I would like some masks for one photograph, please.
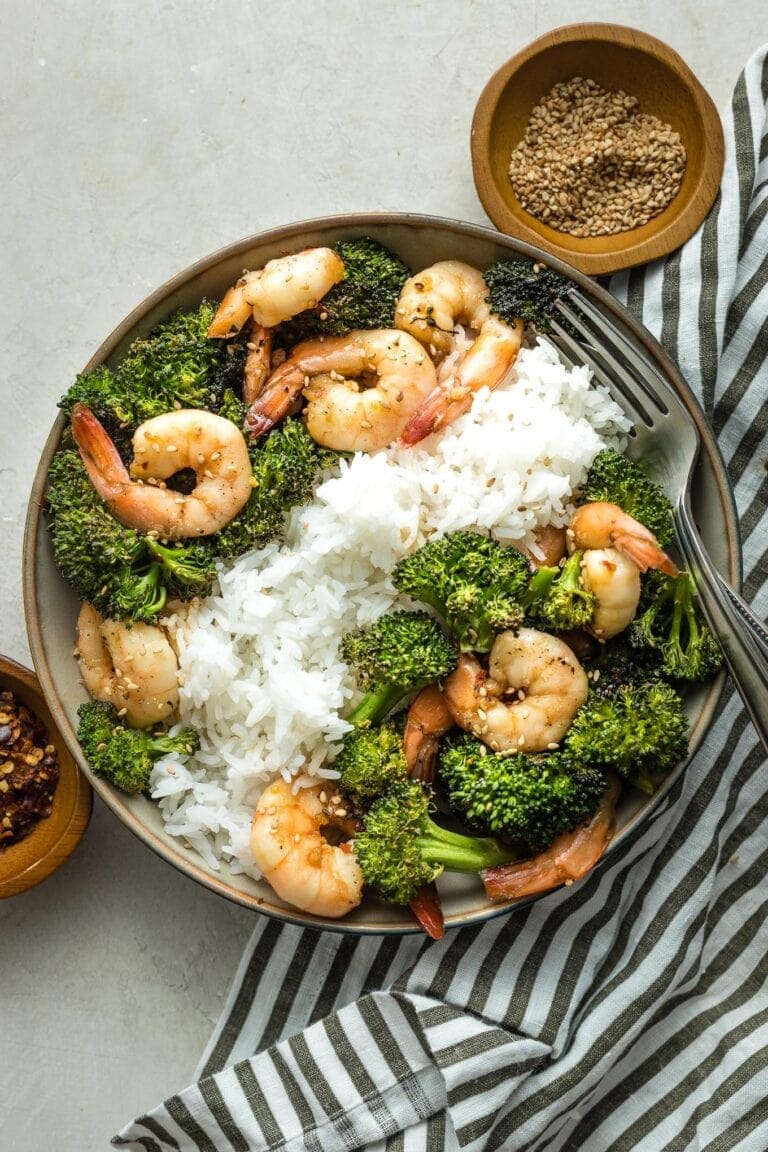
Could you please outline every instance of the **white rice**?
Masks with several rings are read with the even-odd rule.
[[[432,536],[463,528],[485,529],[504,542],[531,548],[537,527],[567,522],[572,492],[583,482],[593,458],[604,447],[624,448],[630,424],[605,390],[591,386],[586,368],[565,369],[548,343],[523,349],[506,383],[492,392],[481,390],[467,415],[415,448],[393,448],[371,455],[355,454],[317,488],[313,503],[291,512],[285,541],[246,555],[220,569],[218,590],[169,622],[181,665],[181,723],[200,732],[201,750],[183,763],[175,757],[157,763],[151,779],[152,795],[159,803],[168,833],[185,839],[215,870],[223,858],[233,869],[258,877],[247,844],[255,802],[266,783],[278,773],[302,786],[335,775],[331,764],[348,725],[340,716],[356,698],[354,679],[337,653],[343,633],[371,622],[398,602],[390,577],[396,562]]]

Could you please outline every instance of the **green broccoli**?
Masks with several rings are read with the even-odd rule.
[[[151,621],[163,611],[167,602],[168,591],[163,581],[162,565],[151,563],[145,569],[139,566],[128,569],[104,586],[99,591],[105,590],[108,599],[104,607],[106,614],[120,619],[127,618],[134,620]]]
[[[358,685],[364,696],[347,719],[354,725],[377,723],[390,713],[407,695],[446,676],[455,668],[457,660],[455,647],[445,636],[437,622],[424,612],[399,611],[382,616],[367,628],[345,634],[340,644],[340,654],[343,660],[354,668]]]
[[[375,801],[363,818],[363,826],[353,839],[354,850],[365,881],[385,902],[407,905],[422,887],[436,879],[444,870],[475,873],[513,860],[514,854],[492,839],[476,838],[452,832],[439,826],[430,817],[432,802],[431,792],[417,781],[403,781],[392,786],[386,795]]]
[[[491,650],[496,632],[520,626],[525,616],[524,600],[531,576],[528,561],[521,553],[479,533],[456,531],[428,542],[415,553],[399,561],[393,572],[393,584],[401,592],[435,609],[455,636],[461,650],[481,652]]]
[[[210,594],[216,575],[216,563],[217,549],[209,539],[191,539],[183,544],[179,542],[163,545],[153,538],[146,536],[145,541],[148,550],[159,569],[167,590],[170,595],[186,601],[196,596],[204,597]]]
[[[674,541],[674,532],[671,503],[659,485],[650,479],[640,467],[626,456],[613,449],[605,449],[596,456],[588,473],[587,480],[579,495],[579,503],[604,502],[615,504],[650,530],[663,549]]]
[[[108,615],[151,621],[164,606],[165,600],[147,553],[145,539],[137,531],[125,527],[111,516],[96,493],[86,472],[79,453],[67,435],[51,463],[47,496],[50,529],[55,561],[64,578],[72,585],[80,597],[93,603],[96,608]]]
[[[134,340],[117,370],[121,382],[134,398],[134,422],[138,423],[177,407],[188,408],[206,408],[215,412],[224,396],[216,388],[215,374],[232,355],[226,343],[208,339],[207,332],[216,310],[216,304],[204,300],[196,311],[178,312],[154,327],[145,337]]]
[[[59,402],[59,407],[70,417],[75,404],[83,404],[90,409],[103,425],[123,456],[130,456],[132,435],[137,423],[134,398],[118,374],[105,365],[101,365],[89,372],[77,375],[73,384]]]
[[[307,310],[276,328],[276,341],[280,346],[291,347],[296,343],[322,335],[337,336],[358,329],[392,328],[394,324],[394,308],[402,287],[410,274],[408,269],[397,257],[376,241],[370,238],[339,242],[334,248],[344,263],[344,278],[330,289],[314,308]]]
[[[723,666],[722,652],[712,632],[701,615],[696,602],[697,593],[691,574],[682,570],[677,576],[671,576],[656,572],[649,574],[644,590],[645,609],[633,622],[630,633],[630,641],[640,651],[647,648],[659,655],[661,672],[672,680],[703,681],[713,678]]]
[[[320,470],[331,461],[314,442],[299,419],[286,419],[264,439],[249,442],[249,451],[252,463],[254,491],[243,509],[215,538],[217,553],[223,557],[233,557],[263,546],[271,540],[283,537],[286,513],[293,507],[311,500],[315,481]]]
[[[561,752],[536,754],[516,753],[505,755],[491,752],[485,745],[468,733],[460,733],[449,737],[444,743],[440,758],[440,777],[446,788],[453,811],[466,820],[471,827],[492,833],[519,844],[526,854],[534,853],[548,846],[558,835],[575,827],[594,812],[605,789],[603,773],[589,766],[576,765]]]
[[[226,393],[240,388],[245,351],[243,342],[208,340],[207,331],[217,306],[209,301],[203,301],[197,310],[177,313],[155,326],[146,336],[134,340],[116,369],[112,370],[103,365],[77,377],[59,404],[68,416],[76,403],[84,403],[100,419],[120,450],[126,450],[131,432],[143,421],[176,408],[206,408],[215,412],[224,402]]]
[[[545,598],[535,606],[535,614],[546,625],[557,630],[567,630],[581,628],[590,623],[594,616],[596,605],[596,598],[594,593],[583,586],[581,579],[581,567],[583,552],[576,551],[565,561],[551,585]]]
[[[513,324],[518,317],[534,325],[539,332],[547,332],[557,302],[570,287],[570,283],[558,273],[546,266],[526,260],[514,259],[500,259],[486,268],[484,276],[489,292],[487,299],[492,311],[509,324]]]
[[[661,680],[661,672],[659,656],[655,650],[645,647],[639,649],[632,646],[631,637],[626,632],[599,645],[595,655],[582,661],[590,682],[590,696],[612,699],[621,689]]]
[[[150,774],[155,761],[171,753],[191,755],[199,746],[199,737],[195,731],[186,728],[173,737],[164,729],[159,727],[149,730],[124,727],[120,722],[115,709],[111,704],[98,701],[90,701],[78,707],[79,722],[77,736],[84,753],[94,771],[107,777],[110,782],[123,791],[133,794],[144,792],[148,788]]]
[[[688,726],[681,697],[671,686],[659,681],[621,687],[609,697],[593,693],[576,715],[563,744],[563,754],[577,764],[616,771],[636,787],[650,794],[654,792],[658,781],[686,755],[688,744]]]
[[[403,749],[403,724],[398,717],[376,725],[358,727],[344,737],[342,749],[332,766],[340,773],[339,784],[342,791],[360,808],[365,808],[375,799],[385,793],[395,781],[407,779],[408,769]]]
[[[164,609],[169,595],[187,599],[208,594],[215,576],[215,555],[208,544],[199,541],[167,546],[124,526],[109,513],[94,489],[77,450],[67,432],[51,463],[47,501],[54,557],[61,573],[80,595],[108,617],[152,622]]]

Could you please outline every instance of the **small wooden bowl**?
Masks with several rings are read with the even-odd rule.
[[[560,27],[541,37],[500,67],[485,86],[477,104],[472,124],[471,147],[475,185],[485,211],[500,231],[539,247],[589,275],[601,275],[654,260],[676,249],[694,233],[708,212],[719,190],[724,158],[724,143],[721,123],[712,100],[680,56],[658,39],[636,30],[618,25],[593,23]],[[508,172],[511,153],[523,137],[532,109],[554,85],[577,76],[591,79],[607,90],[621,90],[638,99],[640,112],[653,115],[679,132],[687,152],[687,164],[680,191],[666,209],[643,226],[610,236],[579,238],[554,230],[523,209],[513,191]]]
[[[91,787],[80,771],[55,725],[35,675],[28,669],[8,658],[0,656],[0,689],[9,690],[38,717],[47,729],[49,742],[56,746],[60,775],[50,815],[38,821],[26,836],[16,843],[0,849],[0,898],[17,895],[47,878],[67,859],[82,838],[91,816],[93,795]]]

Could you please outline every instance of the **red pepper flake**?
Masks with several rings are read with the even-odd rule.
[[[1,690],[0,695],[0,850],[20,840],[29,833],[37,821],[50,815],[55,791],[59,777],[59,767],[55,747],[50,743],[48,733],[40,719],[8,690]]]

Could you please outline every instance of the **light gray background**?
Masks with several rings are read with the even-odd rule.
[[[0,220],[3,295],[0,388],[0,582],[0,651],[29,663],[21,600],[21,546],[26,506],[35,466],[62,392],[112,327],[152,289],[200,256],[259,229],[315,215],[352,210],[413,210],[487,223],[470,175],[469,132],[474,105],[487,78],[504,60],[549,28],[582,20],[617,20],[660,36],[681,53],[722,109],[744,62],[768,35],[763,0],[703,0],[582,3],[577,0],[394,0],[290,0],[280,3],[217,0],[0,2],[0,116],[3,204]],[[255,917],[185,879],[140,844],[97,802],[87,837],[71,860],[45,884],[0,905],[0,1148],[5,1152],[97,1152],[124,1122],[187,1083],[213,1025]]]

